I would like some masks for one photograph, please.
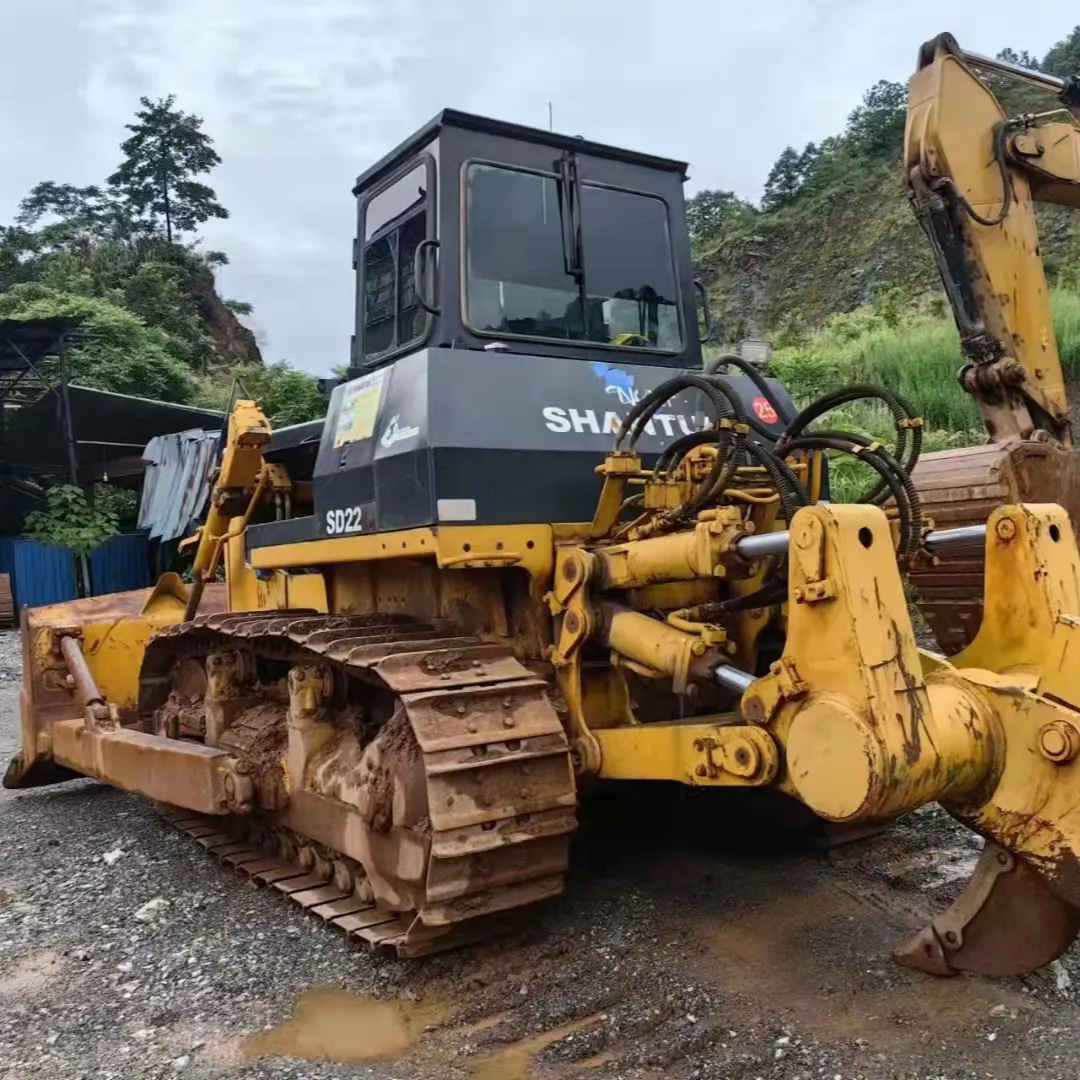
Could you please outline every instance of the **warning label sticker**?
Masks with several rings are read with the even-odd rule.
[[[337,448],[348,444],[365,440],[373,436],[383,389],[387,374],[385,368],[351,381],[345,388],[335,430],[333,446]]]

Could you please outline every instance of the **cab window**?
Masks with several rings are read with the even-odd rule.
[[[421,163],[391,185],[367,200],[363,212],[362,292],[364,357],[370,359],[403,348],[421,338],[426,326],[426,315],[417,303],[414,276],[415,255],[418,244],[427,236],[428,214],[428,167]]]
[[[620,347],[679,352],[683,346],[674,258],[664,200],[654,196],[584,183],[580,186],[580,206],[574,223],[567,222],[568,200],[558,176],[475,162],[466,172],[466,316],[471,328],[479,333],[563,340],[580,340]],[[573,240],[573,232],[580,229],[580,240]],[[567,245],[574,243],[573,259]]]

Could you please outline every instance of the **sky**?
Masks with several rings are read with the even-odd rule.
[[[921,42],[947,29],[972,51],[992,54],[1007,46],[1041,56],[1077,22],[1062,0],[1026,0],[1022,13],[1007,0],[680,0],[259,0],[8,0],[0,5],[0,222],[10,221],[19,200],[38,180],[98,184],[119,162],[118,147],[141,96],[176,95],[179,108],[202,116],[224,163],[208,178],[231,217],[205,227],[205,244],[231,257],[219,280],[224,296],[251,302],[264,355],[322,375],[347,361],[353,314],[351,247],[356,215],[350,189],[357,175],[445,106],[546,128],[551,101],[555,130],[691,162],[688,195],[701,188],[727,188],[755,201],[779,151],[837,133],[866,88],[880,79],[907,80]]]

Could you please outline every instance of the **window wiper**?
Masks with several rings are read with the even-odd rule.
[[[577,283],[583,333],[588,336],[586,300],[587,296],[584,265],[581,214],[582,198],[580,176],[576,156],[568,150],[557,161],[557,190],[564,269],[565,273]]]

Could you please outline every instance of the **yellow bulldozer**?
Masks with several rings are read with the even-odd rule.
[[[254,401],[236,402],[195,553],[193,586],[167,574],[153,590],[23,611],[22,747],[4,778],[15,789],[88,776],[153,799],[167,819],[230,864],[353,936],[413,957],[490,936],[562,891],[581,786],[608,780],[665,781],[705,788],[774,789],[836,824],[882,823],[935,800],[987,841],[973,879],[959,900],[897,955],[925,971],[1028,972],[1060,955],[1080,928],[1080,569],[1073,521],[1075,460],[1032,213],[1033,197],[1080,205],[1080,128],[1067,112],[1007,119],[972,68],[990,64],[941,37],[924,48],[912,86],[906,152],[912,196],[936,250],[968,359],[960,379],[982,408],[992,440],[982,448],[921,457],[922,420],[889,389],[847,386],[798,411],[780,384],[735,355],[704,369],[698,320],[709,323],[704,291],[692,276],[681,163],[447,110],[358,178],[357,315],[350,377],[333,391],[326,421],[273,431]],[[868,397],[894,417],[895,446],[821,426],[828,411]],[[831,502],[829,461],[854,454],[874,477],[859,503]],[[904,577],[917,581],[950,658],[916,647]],[[1069,104],[1080,95],[1074,80],[1051,86]]]

